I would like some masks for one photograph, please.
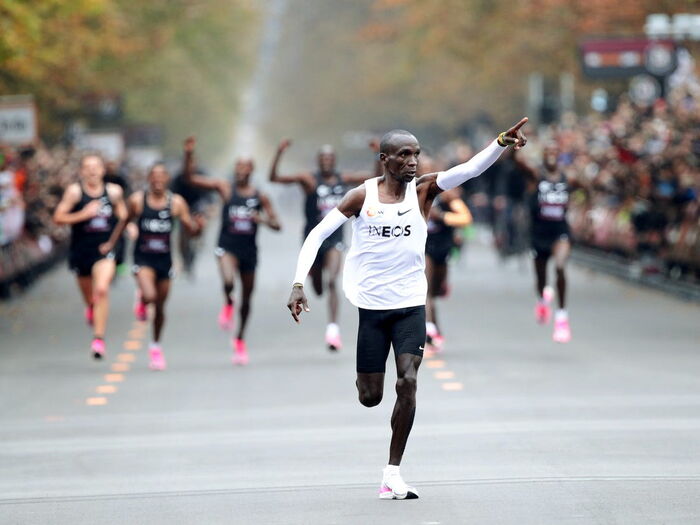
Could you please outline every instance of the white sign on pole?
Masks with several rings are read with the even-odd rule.
[[[122,133],[117,131],[89,131],[80,136],[76,143],[77,147],[82,150],[95,151],[101,154],[106,161],[113,161],[118,162],[122,160],[125,152],[125,148],[124,139]]]
[[[32,96],[8,96],[6,97],[0,97],[0,144],[15,145],[21,145],[33,143],[38,136],[36,108]]]

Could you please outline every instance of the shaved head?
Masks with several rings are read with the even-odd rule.
[[[388,132],[382,137],[380,144],[380,153],[384,153],[386,154],[394,151],[398,146],[407,142],[413,142],[418,143],[417,138],[411,133],[405,130],[396,129]]]

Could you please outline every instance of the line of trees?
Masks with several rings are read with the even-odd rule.
[[[212,150],[220,148],[231,135],[238,93],[246,78],[255,48],[258,14],[253,4],[245,0],[149,0],[145,3],[126,0],[3,0],[0,4],[0,94],[33,94],[38,102],[43,136],[57,140],[69,118],[80,115],[86,96],[121,94],[124,98],[126,119],[162,125],[166,131],[167,143],[173,149],[177,148],[184,130],[188,133],[197,133]]]

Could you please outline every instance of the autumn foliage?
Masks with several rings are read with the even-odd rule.
[[[126,0],[3,0],[0,4],[0,94],[34,94],[42,111],[42,132],[58,136],[67,117],[80,115],[83,96],[118,93],[125,95],[127,116],[135,120],[163,124],[177,142],[183,124],[198,120],[187,132],[222,130],[224,126],[230,127],[239,87],[254,48],[254,30],[256,14],[245,0],[149,0],[145,3]],[[229,121],[216,121],[225,115]]]

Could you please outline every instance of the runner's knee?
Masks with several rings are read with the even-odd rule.
[[[396,391],[399,398],[410,399],[414,399],[416,394],[417,386],[417,381],[416,377],[401,377],[397,379],[396,386]]]
[[[374,386],[371,384],[362,384],[357,380],[356,385],[358,389],[359,400],[361,404],[367,407],[372,407],[376,406],[381,402],[383,395],[383,388],[380,386]]]
[[[381,401],[383,396],[382,392],[364,391],[361,390],[359,393],[359,399],[361,404],[366,407],[373,407],[378,405]]]
[[[107,298],[109,295],[109,285],[105,284],[99,284],[93,287],[93,300],[98,301]]]

